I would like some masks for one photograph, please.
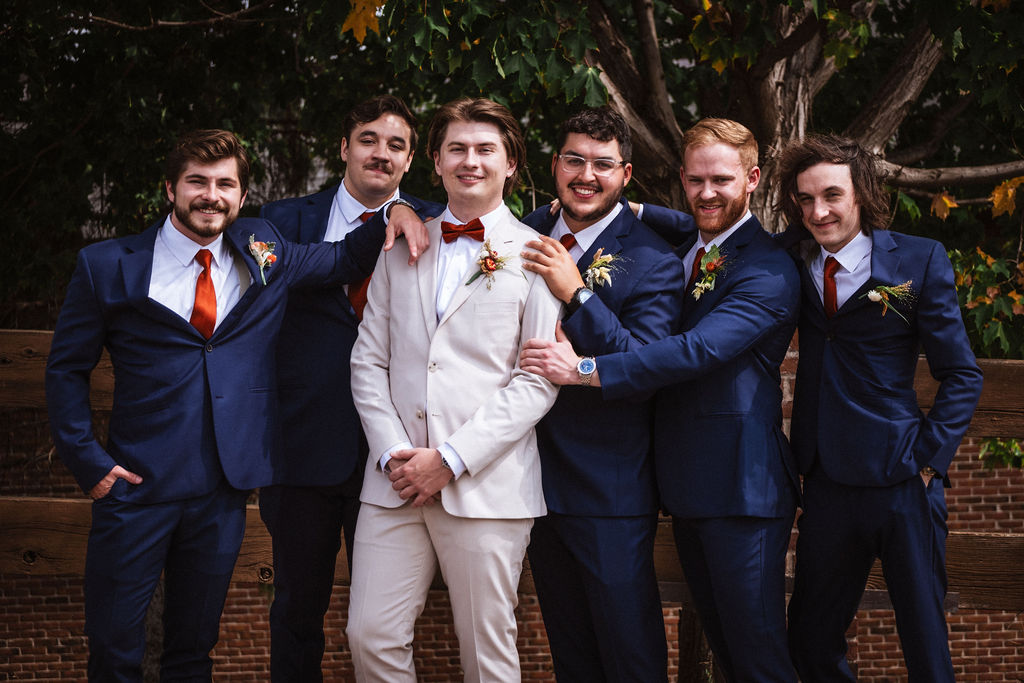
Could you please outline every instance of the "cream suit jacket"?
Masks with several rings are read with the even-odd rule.
[[[542,378],[519,368],[518,359],[522,344],[531,337],[551,339],[562,308],[541,277],[523,270],[519,255],[525,242],[536,238],[538,233],[518,222],[506,207],[501,220],[485,232],[492,249],[509,258],[503,269],[496,271],[490,289],[485,275],[458,289],[439,322],[436,315],[437,265],[442,228],[439,217],[427,223],[432,245],[413,266],[409,266],[407,243],[401,239],[391,251],[381,253],[368,292],[368,303],[351,356],[352,392],[369,445],[369,456],[360,500],[391,509],[405,504],[380,469],[379,459],[386,449],[406,440],[415,446],[435,448],[446,442],[455,448],[468,470],[441,490],[441,501],[446,512],[458,517],[516,519],[542,516],[546,513],[534,426],[554,403],[558,388]],[[465,278],[476,272],[475,263]]]

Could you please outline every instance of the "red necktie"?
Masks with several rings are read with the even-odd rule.
[[[484,227],[478,217],[463,225],[442,221],[442,236],[445,243],[451,243],[461,236],[466,236],[481,242],[484,240]]]
[[[572,233],[566,233],[559,238],[560,243],[564,246],[566,250],[572,250],[570,249],[578,243],[575,237]]]
[[[836,272],[839,270],[840,264],[834,257],[828,256],[825,262],[824,271],[823,290],[824,308],[826,316],[830,318],[836,314],[837,310],[837,293],[835,277]]]
[[[208,340],[212,335],[216,324],[217,310],[216,296],[210,270],[212,252],[207,249],[200,249],[195,256],[196,261],[203,266],[203,270],[197,279],[194,306],[189,322]]]
[[[704,247],[700,247],[696,253],[692,267],[690,276],[686,290],[688,292],[694,288],[698,274],[700,273],[701,261],[706,253]]]
[[[370,280],[370,276],[360,281],[349,284],[348,297],[358,320],[362,321],[363,311],[367,302],[367,292]],[[373,211],[364,211],[359,218],[360,222],[364,223],[377,213]]]

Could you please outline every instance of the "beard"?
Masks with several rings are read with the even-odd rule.
[[[726,202],[718,216],[714,217],[703,216],[698,208],[705,205],[715,205],[721,203],[721,199],[710,201],[701,201],[692,207],[694,220],[700,232],[706,236],[712,236],[722,233],[736,223],[745,213],[747,209],[747,195],[744,194]]]
[[[182,202],[174,201],[173,214],[180,224],[196,235],[203,238],[214,238],[223,232],[237,217],[239,208],[233,208],[221,202],[213,202],[195,201],[187,206]],[[205,209],[215,209],[221,212],[216,214],[204,214],[200,212]]]
[[[573,183],[568,186],[565,192],[560,192],[559,197],[561,204],[561,208],[570,219],[577,222],[595,222],[609,213],[618,202],[621,196],[621,188],[619,192],[603,190],[600,186],[581,183]],[[579,211],[574,208],[575,199],[571,192],[573,186],[584,187],[595,191],[594,197],[598,202],[596,207],[584,213]]]

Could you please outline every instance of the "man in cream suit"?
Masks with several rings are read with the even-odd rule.
[[[368,303],[352,355],[352,393],[367,436],[369,451],[355,541],[348,637],[358,681],[415,682],[412,648],[413,627],[438,566],[449,589],[465,680],[503,682],[520,680],[515,617],[516,593],[533,518],[546,514],[534,426],[553,404],[558,390],[544,378],[520,370],[516,363],[523,341],[534,336],[552,338],[561,307],[540,276],[524,271],[518,253],[538,234],[517,221],[503,203],[526,157],[520,125],[506,108],[491,101],[463,99],[444,105],[433,119],[427,145],[449,199],[444,215],[427,223],[433,249],[413,267],[398,245],[391,256],[379,260],[368,293]]]

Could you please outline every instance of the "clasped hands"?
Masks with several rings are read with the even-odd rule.
[[[453,477],[452,471],[443,465],[441,455],[437,449],[427,448],[411,448],[394,451],[387,465],[388,475],[393,487],[403,500],[413,499],[412,503],[414,507],[432,504],[439,499],[439,492]]]

